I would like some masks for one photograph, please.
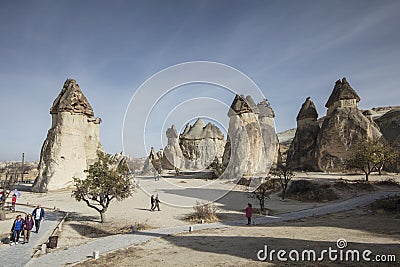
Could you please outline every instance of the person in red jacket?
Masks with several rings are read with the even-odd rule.
[[[12,211],[15,212],[15,208],[17,200],[17,196],[14,194],[13,193],[12,202]]]
[[[34,221],[31,214],[28,214],[26,218],[25,217],[24,226],[24,243],[29,243],[30,235],[32,229],[34,225]]]
[[[253,211],[252,206],[252,204],[248,203],[248,205],[246,209],[246,216],[248,221],[247,225],[251,225],[251,220]]]

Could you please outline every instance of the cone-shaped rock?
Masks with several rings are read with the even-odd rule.
[[[47,137],[42,147],[41,151],[38,174],[33,185],[33,190],[39,192],[45,192],[49,190],[57,190],[71,186],[73,182],[72,177],[76,177],[82,179],[86,178],[85,170],[98,159],[97,155],[98,151],[103,149],[100,143],[99,125],[101,121],[99,118],[95,118],[93,110],[85,96],[83,94],[75,80],[69,78],[65,83],[60,93],[55,100],[50,110],[52,117],[52,125],[48,132]]]
[[[314,104],[310,99],[309,96],[302,105],[297,117],[297,127],[296,131],[295,136],[288,151],[287,158],[287,163],[292,169],[303,170],[319,170],[315,156],[315,152],[318,134],[320,130],[319,125],[317,121],[318,116],[316,108]]]

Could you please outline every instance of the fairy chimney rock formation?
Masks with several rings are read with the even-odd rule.
[[[33,185],[33,190],[37,192],[45,192],[49,190],[55,190],[70,187],[73,182],[72,177],[76,177],[82,179],[86,178],[85,170],[98,159],[97,152],[102,151],[102,147],[100,143],[99,125],[101,122],[101,118],[95,118],[93,110],[87,99],[83,94],[75,80],[71,79],[67,79],[60,93],[55,100],[50,110],[52,118],[52,124],[42,147],[41,151],[38,174]]]
[[[227,166],[224,175],[229,178],[239,178],[243,176],[253,176],[254,174],[266,172],[276,157],[277,149],[277,138],[274,125],[274,114],[267,99],[257,105],[255,103],[251,96],[236,95],[231,105],[228,115],[230,119],[229,123],[228,136],[223,157],[223,165]]]
[[[163,169],[173,169],[177,168],[180,169],[185,166],[184,165],[184,159],[182,151],[179,144],[178,134],[174,125],[171,126],[171,127],[167,129],[166,133],[168,140],[167,146],[164,148],[162,157],[161,158],[162,165]]]
[[[158,158],[157,154],[154,149],[154,147],[151,147],[151,150],[148,157],[145,160],[144,165],[142,171],[143,174],[152,174],[156,171],[153,165],[152,159],[153,160],[157,160]]]
[[[224,136],[220,129],[215,125],[211,123],[206,124],[201,117],[192,126],[188,123],[180,137],[180,144],[186,162],[185,167],[188,169],[206,169],[216,158],[221,162],[225,144]]]
[[[295,136],[288,151],[287,159],[287,163],[292,169],[303,170],[318,170],[319,168],[315,159],[315,152],[317,139],[320,129],[319,125],[317,121],[318,115],[316,108],[314,104],[310,99],[310,97],[307,97],[300,110],[297,116],[297,127],[296,131]]]
[[[380,139],[382,135],[377,125],[365,116],[362,113],[358,108],[358,103],[360,98],[344,77],[342,80],[338,80],[335,85],[333,91],[328,100],[325,106],[328,108],[327,115],[324,120],[319,133],[317,141],[316,158],[319,169],[325,171],[339,171],[345,169],[344,160],[350,155],[351,151],[352,145],[358,141],[367,139],[372,140]]]

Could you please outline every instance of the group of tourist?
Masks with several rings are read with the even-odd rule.
[[[29,243],[30,235],[31,231],[35,225],[35,233],[38,233],[40,228],[41,221],[42,221],[45,215],[44,210],[39,204],[33,211],[32,214],[27,214],[27,216],[23,220],[21,215],[17,215],[17,216],[13,223],[10,234],[10,245],[15,245],[19,243],[19,240],[22,232],[24,239],[23,244],[25,243]]]

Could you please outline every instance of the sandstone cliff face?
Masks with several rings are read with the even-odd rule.
[[[358,141],[366,139],[376,140],[381,138],[381,134],[376,124],[365,116],[362,113],[358,108],[359,97],[351,87],[344,77],[343,79],[336,82],[334,89],[326,105],[328,109],[327,115],[322,124],[317,140],[316,159],[320,170],[327,171],[338,171],[344,169],[344,160],[350,155],[352,145]]]
[[[180,169],[184,167],[184,157],[181,149],[179,145],[178,135],[176,129],[174,125],[171,126],[171,127],[167,129],[166,134],[168,139],[168,143],[163,152],[162,163],[163,169],[173,169],[177,168]]]
[[[315,152],[317,139],[320,129],[319,125],[317,120],[318,116],[315,105],[308,97],[302,106],[297,117],[297,127],[296,131],[295,136],[291,144],[287,154],[287,163],[290,168],[297,170],[319,170],[315,156]]]
[[[252,176],[258,173],[262,173],[266,171],[272,163],[276,157],[276,143],[277,137],[275,131],[273,119],[274,114],[267,101],[261,102],[258,107],[250,96],[244,97],[237,94],[228,113],[230,119],[228,133],[229,136],[225,148],[223,159],[223,164],[227,166],[224,175],[229,178],[240,178],[243,176]],[[259,107],[263,110],[260,112]]]
[[[221,162],[225,144],[224,135],[217,126],[211,123],[206,124],[200,117],[193,125],[187,124],[183,132],[180,136],[180,145],[186,162],[184,166],[188,169],[198,169],[198,170],[207,168],[214,160],[216,158]]]
[[[400,155],[400,108],[394,109],[386,113],[375,121],[379,127],[383,136],[390,146],[396,149]],[[397,163],[386,166],[384,168],[389,171],[398,172],[400,171],[400,160]]]
[[[97,159],[97,152],[102,149],[100,142],[99,126],[101,119],[95,118],[93,110],[86,98],[83,94],[75,80],[69,78],[65,83],[61,92],[55,100],[50,110],[52,117],[52,125],[48,132],[47,137],[42,147],[39,165],[39,172],[36,178],[33,186],[33,190],[39,192],[43,192],[65,188],[72,185],[72,177],[77,177],[83,179],[87,176],[84,172],[90,164],[93,164]]]

